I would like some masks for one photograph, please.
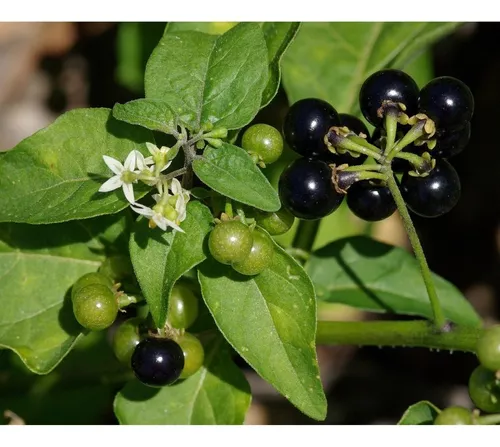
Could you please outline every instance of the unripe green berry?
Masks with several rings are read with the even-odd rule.
[[[496,374],[482,366],[478,366],[471,375],[469,381],[469,394],[476,407],[483,411],[490,413],[500,413],[500,380],[496,378]]]
[[[96,331],[106,329],[115,321],[118,311],[118,306],[116,298],[112,290],[108,287],[102,284],[91,284],[77,290],[73,298],[73,311],[76,319],[84,328]]]
[[[295,218],[289,211],[282,207],[279,211],[275,212],[260,212],[256,214],[256,220],[259,226],[266,230],[270,235],[274,236],[283,234],[290,230],[294,222]]]
[[[116,357],[121,362],[129,366],[134,349],[141,340],[139,329],[140,324],[145,320],[139,318],[132,318],[125,321],[119,325],[114,334],[112,342],[112,347]]]
[[[169,302],[168,321],[173,328],[180,329],[187,329],[192,325],[198,316],[199,308],[199,304],[198,299],[192,291],[186,285],[177,283],[173,287]]]
[[[480,337],[476,347],[476,352],[481,365],[492,371],[500,371],[500,324],[486,329]]]
[[[204,360],[204,349],[198,338],[189,333],[184,333],[182,336],[175,340],[183,350],[184,358],[184,367],[180,376],[181,379],[185,379],[191,376],[197,372],[203,364]]]
[[[232,264],[232,268],[241,274],[250,276],[259,274],[267,268],[271,264],[274,253],[274,244],[269,235],[258,229],[253,230],[253,242],[251,250],[248,256],[243,261]]]
[[[473,424],[471,412],[467,409],[463,407],[455,406],[441,410],[443,411],[438,415],[434,421],[434,425],[471,425]]]
[[[219,262],[225,264],[230,264],[243,261],[250,253],[253,243],[252,233],[246,225],[237,220],[224,221],[216,225],[210,234],[208,244],[211,255]]]
[[[105,286],[111,289],[113,285],[113,283],[109,277],[99,272],[91,272],[84,275],[77,280],[74,284],[71,291],[71,296],[73,300],[76,293],[81,289],[89,285],[96,284],[100,284]]]
[[[267,164],[270,164],[278,160],[283,151],[283,139],[280,132],[272,126],[265,124],[257,124],[248,128],[243,135],[242,140],[242,147],[250,153],[258,155],[261,161]]]

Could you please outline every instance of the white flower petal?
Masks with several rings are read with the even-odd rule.
[[[158,204],[161,199],[161,195],[159,194],[155,194],[151,197],[155,200],[156,204],[157,202]]]
[[[185,233],[178,225],[171,221],[167,219],[165,219],[168,225],[169,226],[176,230],[180,232]]]
[[[154,165],[155,163],[152,156],[148,156],[150,157],[146,157],[144,160],[147,165]]]
[[[133,171],[135,170],[136,162],[136,150],[132,150],[128,155],[125,161],[124,165],[124,169],[129,171]]]
[[[171,183],[170,188],[173,194],[173,195],[177,195],[182,194],[183,189],[182,188],[181,184],[178,179],[174,178],[171,181]]]
[[[154,214],[153,210],[150,208],[144,205],[138,203],[134,203],[129,206],[133,209],[132,210],[141,215],[143,215],[149,218],[151,218]]]
[[[155,213],[152,217],[153,220],[159,228],[165,231],[167,230],[168,222],[166,218],[161,215],[157,213]]]
[[[115,175],[109,179],[103,184],[101,186],[98,191],[101,192],[107,192],[112,191],[119,188],[123,185],[123,183],[119,175]]]
[[[142,171],[148,168],[146,164],[144,156],[140,152],[136,150],[135,152],[136,154],[136,164],[137,170]]]
[[[159,171],[162,172],[165,170],[171,165],[172,161],[170,161]]]
[[[117,160],[111,157],[104,155],[103,154],[103,159],[105,163],[112,172],[117,175],[122,173],[124,169],[124,166]]]
[[[129,202],[133,204],[135,201],[134,195],[133,188],[132,184],[128,183],[123,183],[122,186],[124,195],[128,201]]]
[[[149,142],[146,142],[146,145],[149,152],[154,156],[159,150],[157,146]]]

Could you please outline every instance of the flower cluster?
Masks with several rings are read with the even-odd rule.
[[[159,148],[154,144],[146,143],[151,156],[145,158],[138,150],[132,150],[127,156],[124,164],[114,158],[104,155],[103,159],[108,168],[115,174],[99,187],[99,192],[107,192],[122,188],[123,192],[133,211],[148,218],[150,228],[160,227],[164,232],[170,227],[178,231],[183,232],[179,225],[186,217],[186,206],[190,198],[189,191],[183,189],[179,181],[175,178],[169,179],[167,175],[162,174],[171,164],[178,151],[177,148],[163,147]],[[136,202],[134,194],[133,185],[140,181],[157,189],[159,193],[152,195],[156,204],[151,208]]]

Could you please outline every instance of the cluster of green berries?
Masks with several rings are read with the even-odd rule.
[[[480,410],[487,413],[500,413],[500,326],[494,326],[484,331],[480,337],[476,346],[476,351],[480,364],[475,368],[470,377],[468,386],[470,398],[476,407]],[[438,415],[434,422],[435,425],[471,425],[476,423],[477,412],[472,412],[462,407],[454,406],[445,409]]]
[[[399,186],[407,206],[416,214],[426,217],[437,217],[451,210],[459,200],[461,188],[458,175],[447,159],[461,152],[470,140],[470,123],[474,108],[474,99],[468,87],[460,80],[450,77],[440,77],[432,80],[420,90],[411,76],[399,70],[390,69],[377,72],[367,78],[360,89],[359,100],[360,109],[365,119],[376,128],[371,135],[364,123],[354,116],[338,113],[332,105],[320,99],[309,98],[298,101],[291,106],[284,120],[283,131],[285,142],[302,157],[290,164],[282,173],[279,184],[281,202],[295,216],[302,219],[320,219],[335,211],[347,194],[347,203],[352,212],[363,220],[372,221],[385,219],[394,213],[396,205],[384,180],[356,178],[355,174],[344,169],[366,163],[367,155],[341,142],[347,139],[356,144],[373,149],[381,156],[374,161],[381,165],[378,172],[384,172],[382,165],[392,167],[388,175],[403,174]],[[390,115],[396,123],[396,140],[389,150],[395,147],[404,137],[421,129],[426,129],[391,155],[386,152],[387,135],[386,127]]]
[[[138,317],[128,319],[119,325],[114,333],[112,347],[118,360],[131,367],[138,379],[143,383],[150,386],[162,386],[171,384],[180,379],[188,378],[199,370],[204,360],[204,347],[196,336],[185,331],[195,322],[199,312],[198,298],[188,286],[178,283],[173,287],[169,303],[166,337],[151,335],[148,330],[146,320]],[[119,310],[119,293],[109,277],[99,272],[91,272],[79,278],[72,287],[71,296],[75,318],[86,330],[99,331],[111,327],[115,321]]]

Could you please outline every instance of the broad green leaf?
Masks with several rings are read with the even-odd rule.
[[[118,82],[134,92],[139,93],[143,93],[144,89],[144,75],[146,64],[152,52],[160,40],[165,28],[165,23],[157,22],[138,23],[136,22],[126,22],[120,24],[118,28],[117,43],[117,68],[116,73]]]
[[[337,302],[370,311],[421,316],[432,319],[432,311],[419,266],[413,255],[401,248],[385,244],[363,236],[357,236],[336,241],[314,252],[306,264],[305,268],[314,284],[318,299],[331,302]],[[471,326],[481,326],[481,320],[473,308],[456,287],[437,275],[433,274],[434,283],[446,318],[456,323]]]
[[[262,28],[268,49],[269,67],[269,78],[262,100],[262,107],[266,106],[273,99],[277,92],[281,81],[281,68],[280,64],[283,55],[294,39],[300,27],[300,23],[296,22],[264,22]]]
[[[440,411],[436,406],[431,403],[427,401],[421,401],[413,405],[412,405],[407,409],[398,423],[398,425],[433,425],[434,420],[440,412]]]
[[[64,114],[48,127],[25,139],[11,150],[0,155],[0,191],[0,222],[16,222],[36,224],[54,223],[115,213],[125,208],[128,204],[121,189],[106,193],[98,192],[99,186],[113,175],[101,157],[105,155],[118,159],[122,164],[131,150],[136,149],[146,154],[145,141],[153,141],[152,133],[148,130],[115,120],[108,109],[77,109]],[[136,199],[143,196],[147,190],[137,185],[136,192]]]
[[[69,293],[71,286],[78,278],[86,273],[97,270],[105,256],[106,252],[120,236],[124,228],[124,219],[118,216],[111,216],[79,222],[39,226],[5,223],[0,225],[0,309],[0,347],[8,348],[16,352],[29,369],[38,374],[48,373],[64,358],[81,335],[81,328],[73,316]]]
[[[146,425],[206,425],[210,424],[225,425],[231,425],[242,424],[251,399],[250,388],[242,372],[233,362],[229,354],[227,345],[222,338],[218,336],[205,345],[205,362],[201,369],[192,376],[171,386],[163,387],[156,392],[137,381],[130,382],[118,394],[115,399],[114,408],[115,414],[121,424]]]
[[[317,97],[330,102],[339,112],[354,113],[358,111],[358,100],[359,90],[363,82],[371,73],[384,68],[396,68],[404,70],[409,62],[437,40],[453,30],[457,23],[444,23],[392,22],[380,23],[370,22],[356,23],[352,22],[322,23],[304,23],[293,44],[286,53],[283,62],[283,81],[290,103],[306,97]]]
[[[315,347],[316,321],[316,304],[313,287],[307,275],[299,264],[283,250],[275,244],[275,252],[269,268],[256,277],[246,277],[239,274],[230,267],[221,264],[210,258],[199,266],[199,278],[203,297],[219,329],[231,345],[255,370],[263,378],[271,384],[302,412],[314,419],[323,420],[326,415],[326,401],[319,375]]]
[[[142,218],[137,221],[130,243],[130,255],[134,269],[143,293],[157,327],[163,327],[167,318],[168,302],[173,285],[183,274],[206,259],[203,244],[206,236],[210,230],[213,218],[209,209],[199,202],[189,202],[187,208],[186,219],[182,222],[181,227],[185,232],[170,231],[164,232],[159,229],[149,229],[147,220]]]
[[[113,108],[113,117],[121,121],[124,121],[130,124],[141,126],[154,131],[158,131],[170,134],[177,130],[176,119],[171,109],[165,102],[158,100],[139,99],[123,104],[116,104]]]
[[[176,115],[194,132],[198,131],[202,126],[209,123],[229,129],[241,128],[252,120],[259,110],[263,93],[268,77],[266,44],[260,27],[254,23],[240,23],[219,37],[194,31],[166,32],[149,60],[146,68],[145,81],[146,98],[151,99],[159,99],[168,103]]]
[[[210,147],[204,150],[203,158],[196,159],[193,163],[194,172],[206,185],[221,194],[237,201],[265,211],[277,211],[281,205],[278,194],[246,151],[234,145],[225,143],[218,149]]]

